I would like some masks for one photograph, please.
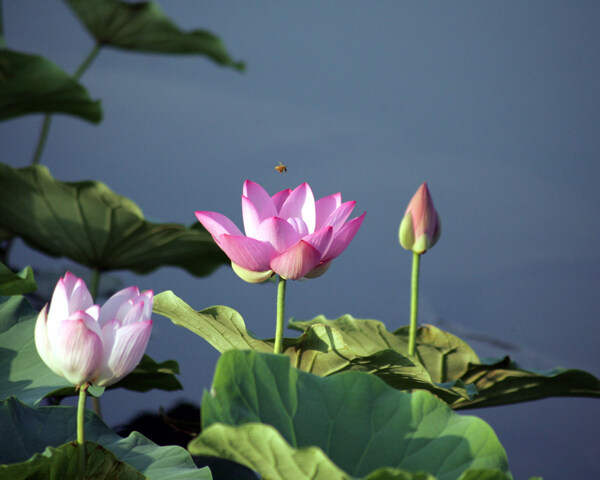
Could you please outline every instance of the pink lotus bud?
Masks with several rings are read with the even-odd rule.
[[[435,245],[439,238],[441,233],[441,226],[440,219],[436,211],[426,183],[423,183],[419,188],[411,200],[408,206],[400,226],[399,233],[399,240],[403,248],[410,250],[418,254],[422,254]]]
[[[245,236],[230,219],[218,213],[203,211],[196,212],[197,218],[212,236],[215,241],[231,260],[234,272],[244,280],[251,283],[259,283],[265,281],[275,273],[286,279],[314,278],[325,273],[332,260],[342,253],[352,240],[362,224],[365,214],[347,221],[355,205],[354,201],[342,203],[341,194],[337,193],[315,201],[311,188],[305,182],[293,190],[286,189],[271,196],[259,185],[248,180],[244,184],[242,198],[242,212]]]
[[[102,308],[93,304],[92,298],[84,282],[72,274],[68,272],[57,283],[49,306],[45,306],[38,316],[35,328],[35,344],[41,358],[51,370],[77,386],[92,383],[99,386],[105,386],[116,382],[136,367],[145,351],[152,325],[151,314],[153,295],[150,290],[141,294],[135,286],[122,290],[109,299]]]

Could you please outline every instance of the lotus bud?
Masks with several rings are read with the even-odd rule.
[[[76,386],[82,386],[89,383],[99,386],[106,386],[116,382],[136,367],[140,360],[147,345],[152,325],[151,315],[153,296],[151,291],[140,293],[137,287],[130,287],[118,292],[106,302],[102,308],[94,304],[91,295],[84,282],[68,271],[57,283],[50,304],[45,306],[38,316],[35,328],[35,344],[40,357],[52,371],[63,377]]]
[[[440,219],[436,211],[426,183],[423,183],[419,188],[411,200],[408,206],[400,226],[399,235],[400,244],[406,249],[418,254],[422,254],[435,245],[439,238],[441,233],[441,226]]]

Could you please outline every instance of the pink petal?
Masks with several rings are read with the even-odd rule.
[[[128,312],[121,322],[122,326],[128,325],[149,319],[144,316],[145,311],[143,302],[136,302]]]
[[[279,213],[283,205],[291,193],[293,191],[290,189],[286,189],[279,192],[272,196],[272,200],[274,204],[277,211],[277,212],[276,216],[280,216]]]
[[[48,312],[48,324],[52,330],[56,330],[61,321],[69,317],[72,312],[69,311],[69,299],[67,295],[67,289],[64,278],[60,278],[57,283],[53,292]],[[68,272],[65,278],[69,275],[73,275]]]
[[[341,227],[350,215],[357,201],[350,201],[344,203],[331,214],[327,219],[324,224],[325,225],[333,227],[336,233]]]
[[[92,306],[85,310],[85,313],[91,317],[97,322],[99,318],[100,312],[100,306],[96,305],[92,305]]]
[[[93,305],[93,300],[89,291],[85,283],[82,279],[78,279],[73,286],[66,284],[67,290],[67,295],[69,299],[69,312],[70,314],[78,310],[85,310]]]
[[[413,224],[415,232],[415,238],[420,237],[423,233],[427,234],[430,239],[434,237],[437,224],[437,214],[429,191],[426,183],[424,182],[419,188],[410,201],[406,211],[407,213],[410,211],[412,215]]]
[[[301,218],[297,217],[295,217],[287,219],[287,223],[293,227],[293,228],[297,233],[299,237],[300,238],[304,237],[309,234],[308,226],[306,224]]]
[[[355,218],[342,226],[339,231],[335,235],[333,241],[323,260],[325,262],[337,257],[344,251],[360,228],[366,214],[366,212],[359,217]]]
[[[337,193],[320,199],[315,202],[316,218],[315,229],[320,229],[324,224],[327,219],[341,204],[341,193]]]
[[[121,290],[114,294],[105,302],[100,310],[100,313],[98,322],[101,328],[108,322],[112,321],[114,319],[122,320],[130,309],[131,309],[133,301],[139,296],[139,288],[132,286]]]
[[[300,236],[293,226],[284,220],[278,217],[272,217],[266,219],[261,223],[257,238],[263,242],[267,242],[272,245],[276,252],[276,255],[283,252],[300,240]],[[262,270],[267,270],[267,268]]]
[[[70,272],[68,270],[61,279],[62,280],[66,290],[70,293],[72,292],[74,288],[76,283],[81,279]]]
[[[107,386],[115,383],[133,370],[139,363],[145,351],[149,340],[152,327],[152,320],[147,320],[122,327],[105,332],[106,344],[110,343],[111,349],[105,349],[102,364],[102,368],[99,374],[94,381],[94,384],[98,386]],[[112,333],[110,340],[107,337]]]
[[[244,228],[246,236],[253,238],[258,238],[258,232],[260,225],[262,219],[261,219],[257,210],[253,203],[246,196],[242,195],[242,212]]]
[[[57,365],[66,379],[75,385],[82,385],[91,381],[99,369],[101,364],[103,351],[101,337],[90,327],[97,326],[95,320],[82,311],[75,314],[71,318],[60,323],[54,342],[50,336],[52,352]]]
[[[197,218],[200,222],[213,237],[216,242],[218,237],[224,234],[239,236],[244,236],[238,228],[230,219],[223,215],[216,212],[200,211],[195,212]]]
[[[301,240],[291,248],[271,261],[271,269],[276,273],[287,279],[291,279],[295,280],[302,277],[307,273],[314,269],[321,259],[321,255],[319,251],[307,242]]]
[[[39,314],[36,321],[34,335],[35,344],[39,355],[43,362],[52,370],[56,373],[62,376],[62,372],[58,371],[52,352],[47,334],[47,313],[48,305],[46,304]]]
[[[275,216],[277,215],[277,211],[271,198],[264,188],[258,184],[248,180],[246,180],[243,187],[243,194],[254,206],[258,214],[259,219],[262,220],[268,217]]]
[[[220,236],[217,242],[222,249],[233,262],[245,269],[255,271],[264,271],[270,269],[269,262],[277,253],[271,244],[254,239],[242,236],[234,236],[225,234]]]
[[[279,216],[284,219],[298,217],[303,219],[311,233],[315,231],[315,225],[316,217],[314,196],[310,187],[307,183],[304,183],[293,190],[280,209]]]
[[[334,237],[334,231],[333,227],[326,227],[303,238],[303,241],[307,242],[317,250],[323,256],[329,249]]]

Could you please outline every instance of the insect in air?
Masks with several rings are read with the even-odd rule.
[[[287,172],[287,166],[282,164],[283,163],[279,162],[279,165],[275,166],[275,169],[280,173],[282,173]]]

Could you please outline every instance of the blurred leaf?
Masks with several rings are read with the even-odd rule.
[[[284,338],[282,348],[296,368],[322,376],[349,370],[365,371],[379,376],[395,388],[408,390],[418,388],[428,390],[450,403],[460,398],[471,398],[475,392],[473,388],[467,388],[459,379],[447,385],[436,385],[423,365],[390,349],[380,351],[373,355],[360,357],[344,342],[344,338],[335,328],[315,322],[308,327],[299,338]],[[243,319],[237,311],[225,306],[214,306],[198,312],[193,309],[171,291],[166,291],[155,296],[153,311],[170,319],[177,325],[185,327],[203,338],[219,351],[223,352],[234,349],[251,350],[268,353],[273,351],[274,339],[259,339],[247,330]]]
[[[600,398],[600,380],[588,372],[572,369],[558,369],[548,372],[537,372],[520,369],[507,357],[506,357],[499,362],[487,365],[483,364],[470,365],[468,371],[463,377],[464,382],[472,382],[476,385],[479,392],[478,397],[471,399],[459,399],[451,406],[457,409],[495,406],[536,400],[549,397],[566,396],[591,397]]]
[[[28,304],[20,303],[17,309],[13,301],[23,297],[11,297],[11,302],[2,313],[2,321],[4,330],[0,335],[0,399],[4,399],[12,395],[17,395],[24,402],[31,405],[37,405],[44,396],[60,388],[71,387],[70,383],[50,370],[39,357],[34,343],[34,330],[37,313]]]
[[[139,207],[132,201],[113,192],[103,183],[90,181],[78,182],[61,182],[52,178],[47,168],[38,166],[15,169],[0,163],[0,225],[21,237],[34,248],[53,256],[65,256],[81,264],[104,271],[126,269],[141,273],[146,273],[162,266],[178,266],[197,276],[207,275],[219,266],[230,261],[203,228],[188,228],[182,225],[167,223],[159,224],[146,221]]]
[[[38,313],[30,307],[23,297],[1,297],[0,305],[0,400],[12,396],[18,396],[21,401],[29,405],[38,405],[42,398],[51,395],[75,395],[75,390],[67,380],[51,371],[38,355],[34,339],[35,322]],[[171,391],[183,388],[173,374],[180,372],[176,361],[169,360],[160,364],[145,355],[137,368],[119,382],[107,388],[124,388],[136,391],[145,391],[155,388]]]
[[[202,418],[203,432],[190,443],[189,449],[193,454],[214,455],[240,462],[268,478],[343,478],[364,476],[384,466],[408,472],[427,472],[444,480],[458,479],[466,471],[472,469],[495,469],[508,473],[506,455],[493,430],[481,418],[457,415],[446,404],[427,392],[419,391],[410,394],[393,389],[372,375],[356,372],[348,372],[324,378],[293,369],[284,356],[245,351],[231,351],[223,354],[217,365],[211,393],[205,393],[202,404]]]
[[[33,309],[25,297],[21,296],[11,296],[9,297],[0,297],[0,334],[6,331],[19,322],[37,318],[38,312]]]
[[[158,389],[168,391],[182,390],[183,387],[175,375],[180,373],[179,364],[173,360],[167,360],[159,364],[147,355],[144,355],[138,366],[129,374],[125,378],[108,388],[125,388],[132,391],[145,392],[154,389]]]
[[[76,438],[76,420],[77,410],[73,407],[44,407],[33,409],[28,407],[15,398],[0,402],[0,464],[8,464],[24,462],[37,453],[45,452],[46,447],[58,447]],[[85,434],[87,440],[100,444],[114,454],[118,459],[134,468],[152,480],[207,480],[211,478],[209,469],[196,469],[191,457],[184,449],[175,446],[159,447],[137,432],[133,433],[126,438],[122,438],[108,427],[92,412],[88,410],[85,414]],[[59,477],[55,480],[61,480],[68,477]]]
[[[155,2],[128,3],[114,0],[65,0],[86,27],[98,44],[135,51],[170,54],[198,54],[206,56],[216,63],[240,70],[244,69],[244,62],[235,62],[230,56],[221,40],[210,32],[199,30],[184,32],[164,14]]]
[[[25,480],[33,478],[45,478],[51,480],[72,479],[79,478],[79,446],[74,442],[69,442],[57,448],[48,447],[43,453],[35,455],[25,462],[9,465],[0,465],[0,477],[15,480]],[[91,480],[113,479],[126,480],[144,480],[146,477],[128,465],[118,460],[111,452],[100,445],[92,442],[86,442],[87,461],[86,466],[86,479]]]
[[[21,295],[26,293],[30,293],[37,290],[37,286],[34,277],[33,271],[29,266],[23,269],[18,273],[14,273],[7,267],[4,264],[0,263],[0,295],[6,296],[9,295]]]
[[[102,109],[99,101],[92,101],[86,89],[54,63],[40,56],[27,54],[5,49],[0,49],[0,121],[27,114],[38,113],[63,113],[80,117],[91,122],[98,123],[102,120]]]

